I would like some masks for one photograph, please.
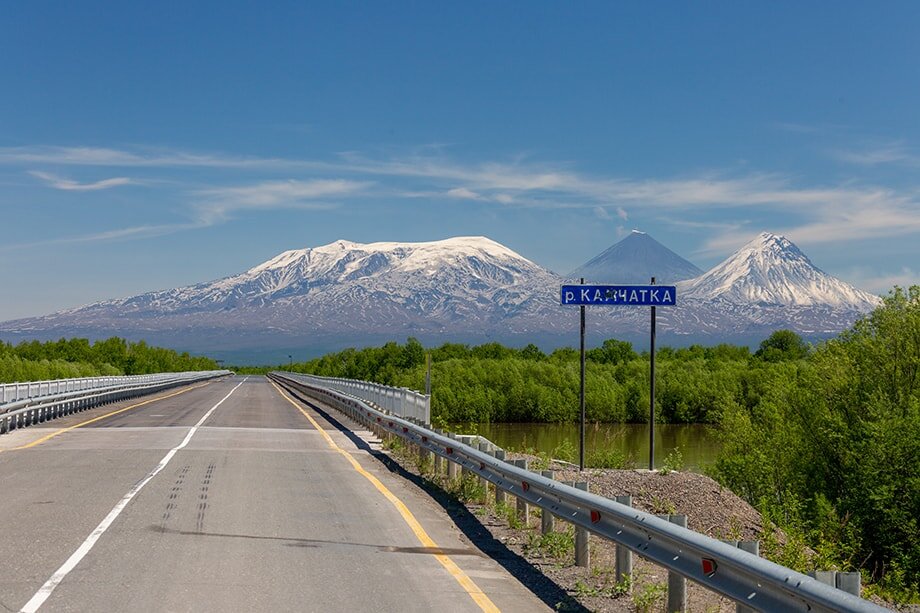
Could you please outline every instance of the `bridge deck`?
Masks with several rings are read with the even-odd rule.
[[[89,411],[0,437],[0,606],[9,610],[76,611],[232,611],[323,610],[477,611],[491,604],[501,610],[535,611],[548,608],[501,567],[469,543],[435,502],[390,472],[372,456],[367,437],[348,436],[308,405],[295,406],[263,377],[234,377],[204,385],[165,392],[160,400],[138,399]],[[424,546],[406,518],[407,512],[438,547]],[[381,486],[407,506],[403,513],[385,496]],[[361,473],[340,450],[347,452],[381,487]],[[73,429],[68,428],[128,407],[134,407]],[[140,483],[144,484],[131,500],[125,498]],[[96,542],[87,542],[94,529],[99,534]],[[161,471],[144,482],[159,465]]]

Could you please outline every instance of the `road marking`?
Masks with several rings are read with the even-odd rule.
[[[161,400],[170,398],[210,384],[210,381],[205,383],[185,388],[173,393],[149,399],[145,401],[126,407],[122,408],[75,425],[57,430],[28,444],[12,448],[6,451],[14,451],[26,449],[36,446],[49,440],[59,435],[70,431],[96,422],[132,409]],[[5,451],[0,449],[0,452]]]
[[[56,588],[90,551],[98,540],[102,536],[133,498],[140,492],[143,487],[165,468],[178,451],[185,447],[200,427],[220,405],[236,391],[247,379],[244,379],[216,404],[193,426],[180,444],[169,451],[154,469],[133,487],[116,505],[87,538],[83,543],[22,608],[19,613],[33,613],[39,609]]]
[[[437,544],[427,533],[405,504],[378,479],[364,469],[350,453],[338,446],[329,434],[321,428],[318,422],[298,404],[285,393],[273,380],[272,384],[281,395],[301,412],[321,434],[331,448],[341,454],[349,461],[353,468],[373,484],[395,507],[423,546],[435,550],[441,549]],[[484,612],[500,612],[498,608],[461,568],[448,556],[442,553],[435,553],[434,556],[449,573],[471,597]]]

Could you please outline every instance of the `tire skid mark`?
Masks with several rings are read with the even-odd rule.
[[[184,465],[175,472],[177,476],[173,486],[170,489],[167,497],[168,501],[165,507],[165,510],[162,516],[161,525],[164,529],[173,512],[178,509],[178,501],[182,493],[183,486],[187,475],[190,470],[190,465]]]
[[[199,496],[198,511],[196,521],[196,531],[201,532],[204,530],[205,516],[208,506],[208,498],[210,486],[216,465],[212,460],[207,468],[200,489]]]

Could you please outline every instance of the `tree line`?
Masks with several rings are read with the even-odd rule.
[[[566,347],[546,354],[533,344],[517,349],[494,343],[472,346],[452,342],[427,350],[413,337],[404,344],[392,342],[380,347],[345,350],[292,366],[295,371],[320,375],[352,378],[421,390],[425,386],[426,355],[430,356],[432,376],[432,415],[438,422],[570,422],[578,418],[580,365],[578,350]],[[761,381],[783,376],[787,365],[806,358],[810,347],[792,331],[778,331],[753,353],[746,347],[723,344],[711,347],[662,348],[657,351],[656,420],[673,423],[719,423],[728,406],[749,402],[762,391]],[[586,351],[586,415],[591,421],[640,423],[649,420],[649,354],[636,352],[629,342],[609,338],[601,346]]]
[[[144,341],[130,342],[117,337],[91,342],[83,337],[44,342],[34,341],[23,342],[16,345],[0,341],[0,383],[82,377],[117,375],[129,375],[218,369],[218,364],[214,360],[149,345]]]

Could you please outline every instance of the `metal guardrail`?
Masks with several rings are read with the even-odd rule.
[[[302,375],[270,373],[274,380],[327,402],[360,423],[396,435],[461,467],[507,492],[592,533],[625,546],[639,555],[754,610],[775,611],[877,612],[886,610],[868,601],[821,583],[815,579],[652,515],[524,470],[418,424],[375,409],[362,399],[322,386],[314,379]]]
[[[49,396],[61,393],[113,386],[114,385],[152,382],[162,375],[148,375],[114,376],[77,378],[13,383],[0,385],[0,405],[17,400],[42,396]]]
[[[117,380],[114,385],[87,387],[82,389],[26,398],[0,404],[0,434],[108,403],[144,395],[173,387],[232,374],[226,370],[176,373],[167,373],[129,377],[99,378]]]
[[[278,372],[273,374],[295,376],[316,386],[336,390],[362,399],[372,403],[382,410],[405,419],[415,420],[423,424],[430,424],[430,396],[405,388],[392,387],[370,382],[350,379],[317,376],[285,372]]]

